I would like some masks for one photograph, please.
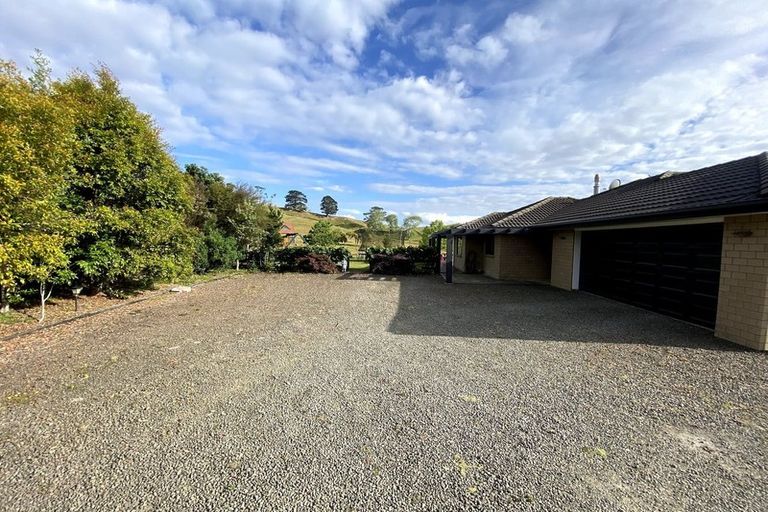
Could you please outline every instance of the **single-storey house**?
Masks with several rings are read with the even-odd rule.
[[[545,231],[529,232],[530,228],[576,200],[568,197],[549,197],[511,212],[495,212],[439,233],[438,236],[448,238],[451,248],[446,261],[453,263],[448,267],[464,273],[482,273],[492,278],[539,281],[549,281],[550,274],[551,234]]]
[[[538,237],[546,232],[551,242],[549,256],[550,284],[559,288],[593,293],[714,329],[716,336],[759,350],[768,350],[768,153],[757,155],[689,172],[668,172],[620,186],[565,205],[520,232],[526,237]]]

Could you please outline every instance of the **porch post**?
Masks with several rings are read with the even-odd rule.
[[[446,239],[447,243],[446,264],[446,268],[445,281],[449,284],[453,282],[453,242],[454,236],[448,235]]]

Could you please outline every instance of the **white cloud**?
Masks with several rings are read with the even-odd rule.
[[[23,65],[36,46],[51,56],[57,75],[103,61],[120,77],[125,93],[156,118],[171,144],[192,155],[214,152],[233,177],[267,184],[318,187],[340,193],[347,187],[383,195],[392,210],[458,215],[513,208],[547,195],[586,195],[595,172],[625,181],[670,169],[688,170],[768,149],[768,83],[768,12],[759,0],[728,2],[690,1],[544,2],[527,4],[524,12],[511,12],[507,3],[437,5],[392,10],[395,1],[287,0],[165,0],[160,3],[77,0],[58,2],[31,0],[2,3],[0,54]],[[348,206],[362,212],[375,198],[355,195]],[[371,49],[371,35],[378,27],[382,32]]]
[[[507,17],[502,30],[501,35],[504,40],[520,44],[528,44],[538,42],[548,38],[550,35],[543,27],[542,21],[534,16],[526,15],[518,13],[514,13]]]

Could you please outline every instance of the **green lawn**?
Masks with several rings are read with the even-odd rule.
[[[0,325],[10,325],[20,323],[31,322],[34,320],[29,317],[21,313],[12,310],[8,313],[0,313]]]
[[[367,261],[357,260],[350,260],[348,270],[349,272],[358,273],[365,273],[369,272],[369,265]]]

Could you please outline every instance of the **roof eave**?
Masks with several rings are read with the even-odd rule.
[[[573,221],[534,225],[533,229],[552,229],[575,228],[591,226],[622,224],[630,223],[702,217],[718,215],[745,213],[752,213],[768,211],[768,198],[735,205],[724,205],[716,207],[708,207],[694,208],[669,212],[664,212],[655,214],[631,215],[612,218],[581,221]]]

